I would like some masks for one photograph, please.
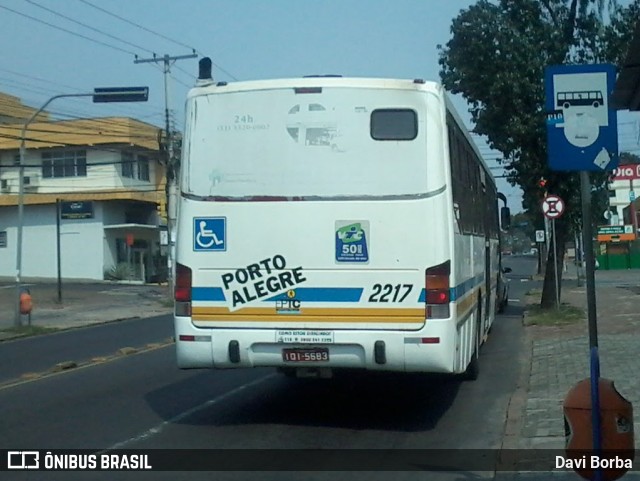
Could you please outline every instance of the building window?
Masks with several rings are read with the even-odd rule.
[[[137,163],[138,167],[138,179],[144,181],[149,181],[150,177],[149,172],[149,161],[148,157],[139,154]]]
[[[122,177],[134,178],[134,162],[135,162],[133,154],[129,152],[122,152],[121,156],[122,164],[121,163],[122,171]]]
[[[0,248],[6,248],[7,246],[7,231],[0,231]]]
[[[42,178],[85,177],[87,174],[86,159],[86,150],[79,150],[77,151],[55,151],[42,153]]]

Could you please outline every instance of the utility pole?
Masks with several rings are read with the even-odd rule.
[[[173,140],[173,136],[171,131],[169,101],[169,89],[170,69],[172,64],[178,60],[196,58],[198,57],[194,49],[192,54],[173,56],[166,54],[161,57],[154,55],[152,58],[140,59],[136,56],[134,62],[135,64],[144,63],[163,63],[165,104],[165,138],[167,154],[166,165],[166,188],[165,186],[168,243],[167,250],[167,272],[170,291],[173,292],[173,278],[175,251],[175,231],[177,207],[177,189],[178,159],[174,158]]]
[[[197,58],[198,55],[194,49],[193,53],[186,55],[176,55],[172,56],[166,54],[159,58],[155,53],[152,58],[138,58],[137,54],[133,63],[162,63],[162,72],[164,75],[164,107],[165,139],[167,152],[166,167],[166,176],[167,182],[165,186],[166,205],[167,213],[167,235],[168,239],[167,252],[167,278],[169,282],[169,289],[173,292],[173,276],[175,252],[175,235],[178,193],[177,179],[179,170],[178,159],[174,158],[173,149],[173,136],[171,130],[171,121],[169,115],[169,75],[171,72],[171,66],[178,60],[184,60],[190,58]]]

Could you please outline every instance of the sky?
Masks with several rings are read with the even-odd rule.
[[[86,98],[57,100],[47,109],[58,118],[80,117],[129,116],[160,126],[164,125],[165,93],[162,63],[134,63],[134,59],[188,55],[209,56],[214,62],[214,79],[228,81],[296,77],[313,74],[336,74],[359,77],[439,79],[438,46],[449,41],[452,19],[476,0],[85,0],[1,0],[0,5],[2,60],[0,67],[0,91],[19,97],[29,106],[39,107],[53,95],[90,92],[96,87],[127,86],[149,86],[149,102],[137,104],[93,104]],[[186,94],[197,76],[198,58],[178,60],[172,65],[169,83],[169,107],[175,127],[182,131]],[[620,119],[620,149],[638,148],[639,116],[629,114]],[[521,210],[521,191],[498,177],[498,188],[507,195],[513,213]],[[478,139],[480,151],[496,176],[503,174],[496,160],[499,156]],[[458,97],[453,101],[468,128],[472,128],[465,101]]]

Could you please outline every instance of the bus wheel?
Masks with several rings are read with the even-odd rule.
[[[478,309],[477,313],[476,326],[475,347],[470,361],[463,375],[464,380],[474,381],[478,379],[480,370],[479,361],[479,354],[481,342],[482,333],[481,332],[481,321],[480,310]]]

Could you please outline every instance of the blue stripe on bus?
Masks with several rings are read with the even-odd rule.
[[[465,294],[484,281],[484,275],[480,274],[472,278],[468,279],[465,281],[454,287],[450,288],[450,301],[454,302],[458,299],[462,298]],[[426,291],[423,287],[419,296],[418,301],[420,303],[424,303],[426,300]]]
[[[301,287],[299,288],[294,288],[296,300],[308,302],[360,302],[364,288],[309,288]],[[266,299],[268,301],[284,300],[288,299],[286,292],[276,296]]]
[[[360,302],[364,288],[306,288],[295,288],[295,299],[307,302]],[[192,301],[225,301],[226,299],[222,288],[218,287],[194,287],[192,290]],[[281,294],[264,300],[267,301],[284,300],[288,298],[285,292]]]
[[[218,287],[192,287],[192,300],[197,301],[225,301],[225,296],[222,288]]]

